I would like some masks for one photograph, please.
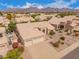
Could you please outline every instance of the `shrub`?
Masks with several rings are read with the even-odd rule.
[[[19,49],[18,47],[17,49],[15,49],[8,51],[7,55],[5,55],[7,56],[2,59],[18,59],[22,53]]]
[[[1,23],[0,22],[0,27],[4,27],[5,26]]]
[[[8,52],[6,56],[7,57],[2,58],[5,59],[19,59],[22,53],[20,50],[20,48],[17,48],[9,51]]]
[[[41,14],[32,14],[31,17],[33,17],[35,20],[36,15],[37,16]]]
[[[45,33],[45,29],[44,29],[41,31]]]
[[[3,16],[3,14],[4,13],[0,12],[0,16]]]
[[[55,43],[50,42],[50,44],[51,44],[55,47],[59,47],[60,40]]]
[[[62,46],[64,43],[65,42],[61,42]]]
[[[38,27],[38,30],[41,31],[41,28]]]
[[[59,45],[60,41],[58,41],[52,45],[55,47],[59,47]]]
[[[65,40],[65,37],[60,37],[61,40]]]
[[[75,36],[79,36],[79,34],[75,34]]]
[[[59,13],[54,17],[58,17],[58,16],[62,17],[66,16],[75,15],[75,13],[71,12],[61,12],[63,13]]]
[[[12,20],[12,16],[9,12],[6,17],[8,20]]]
[[[25,51],[24,50],[24,47],[20,46],[21,47],[18,47],[21,52]]]
[[[54,35],[56,33],[52,30],[50,30],[49,35]]]

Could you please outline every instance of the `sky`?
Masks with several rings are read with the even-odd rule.
[[[70,8],[79,9],[79,0],[0,0],[0,9],[13,8],[24,8],[35,7],[39,8],[39,9],[48,7],[57,8]]]

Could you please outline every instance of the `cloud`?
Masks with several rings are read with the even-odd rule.
[[[16,6],[5,4],[7,3],[0,3],[1,6],[4,6],[8,8],[14,8]]]
[[[70,5],[62,0],[57,1],[57,0],[55,2],[47,5],[47,7],[59,8],[68,8],[69,6]]]
[[[7,4],[5,3],[0,3],[1,6],[7,6]]]
[[[70,4],[73,4],[77,2],[79,0],[70,0]]]
[[[20,8],[22,6],[18,5],[16,6],[4,3],[0,3],[1,6],[4,6],[8,8]]]
[[[48,7],[57,8],[74,8],[69,5],[72,5],[78,1],[79,0],[69,0],[68,2],[64,0],[53,0],[55,1],[46,5],[42,5],[37,3],[32,3],[26,2],[26,4],[21,6],[19,5],[16,6],[7,4],[0,3],[0,5],[5,6],[8,8],[24,8],[35,7],[39,8],[39,9]]]
[[[48,7],[57,8],[65,8],[63,7],[68,8],[69,8],[69,4],[62,0],[57,1],[59,0],[55,0],[55,2],[50,3],[46,5],[43,5],[35,3],[30,3],[28,2],[24,5],[20,7],[23,8],[35,7],[39,8],[39,9]]]
[[[47,7],[58,8],[74,8],[69,5],[71,5],[77,2],[79,0],[70,0],[67,2],[64,0],[55,0],[55,2],[50,3],[46,5],[43,5],[35,3],[31,3],[27,2],[24,6],[20,6],[23,8],[36,7],[40,9],[43,8]]]
[[[7,5],[7,8],[18,8],[12,5]]]
[[[79,5],[78,7],[75,7],[75,9],[79,9]]]
[[[77,0],[71,0],[67,2],[63,0],[58,0],[60,1],[56,0],[54,0],[56,1],[52,3],[47,5],[47,7],[60,8],[73,8],[69,5],[71,5],[77,2]]]
[[[21,7],[22,8],[28,8],[34,5],[32,4],[27,2],[26,4]]]
[[[35,3],[30,3],[28,2],[24,5],[20,7],[23,8],[27,8],[32,7],[36,7],[40,9],[44,7],[43,6],[39,4]]]

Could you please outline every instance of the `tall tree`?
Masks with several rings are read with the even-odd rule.
[[[9,25],[8,23],[8,29],[11,33],[12,32],[14,31],[16,27],[16,23],[15,23],[12,21],[11,20]]]

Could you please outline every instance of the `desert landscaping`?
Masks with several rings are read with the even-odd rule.
[[[4,32],[2,29],[0,31],[0,39],[2,39],[0,44],[0,55],[4,57],[2,58],[7,58],[11,57],[11,58],[15,57],[13,58],[32,59],[37,59],[39,57],[39,59],[43,58],[44,59],[48,58],[49,56],[50,58],[50,59],[54,58],[56,59],[60,58],[61,59],[65,54],[66,56],[66,52],[64,52],[67,48],[69,51],[67,52],[71,52],[70,51],[68,48],[72,46],[73,45],[74,45],[79,42],[79,17],[77,17],[75,13],[67,13],[67,14],[63,12],[64,13],[39,13],[41,12],[35,13],[22,13],[24,14],[18,13],[12,13],[8,12],[10,13],[2,13],[0,17],[0,28],[3,28],[4,28]],[[41,51],[44,50],[45,49],[45,51],[42,52],[45,53],[43,54],[47,53],[46,54],[47,57],[44,56],[46,55],[41,55],[42,57],[39,56],[39,53],[41,54],[42,53]],[[38,52],[37,54],[37,50],[40,49],[40,51],[41,52]],[[14,55],[9,55],[10,53],[14,53]],[[6,34],[3,37],[5,38],[2,38],[2,36],[3,34]],[[5,49],[6,53],[3,53]],[[51,56],[50,53],[49,52],[51,51]],[[54,55],[54,53],[56,54],[58,55]],[[34,56],[37,55],[38,57]],[[52,57],[53,54],[54,57]],[[72,49],[74,49],[73,47]],[[34,52],[35,50],[35,54]],[[61,53],[63,54],[60,54]],[[17,55],[19,56],[16,56]],[[56,58],[57,57],[59,58]]]

